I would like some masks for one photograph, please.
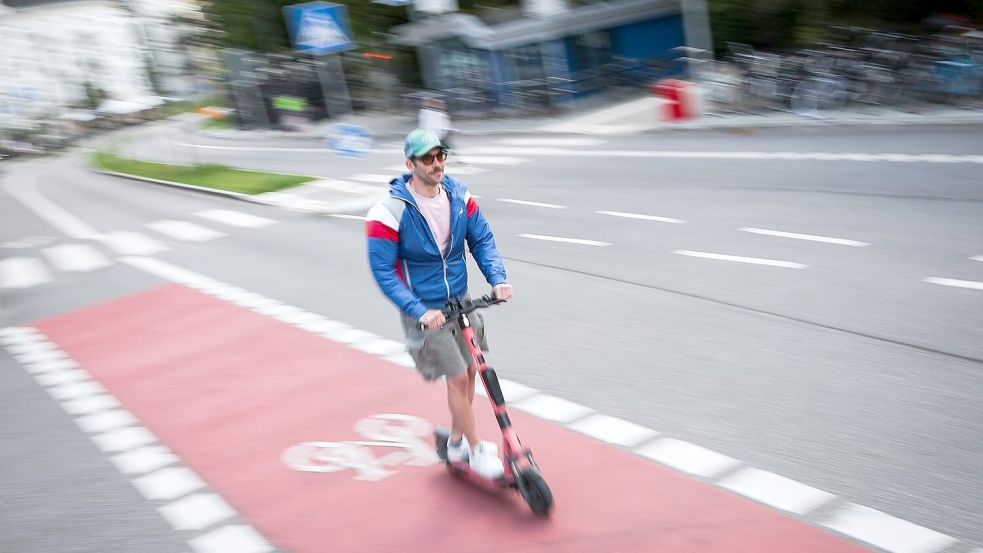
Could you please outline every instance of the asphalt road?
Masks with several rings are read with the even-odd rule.
[[[493,226],[516,292],[515,301],[488,314],[493,363],[504,377],[702,446],[964,541],[957,549],[983,542],[983,481],[979,480],[983,430],[983,291],[925,282],[926,277],[983,282],[983,220],[983,193],[977,162],[913,160],[919,154],[980,156],[979,127],[857,130],[778,130],[737,134],[706,131],[529,143],[530,137],[462,138],[460,151],[470,162],[447,169],[470,173],[465,179]],[[362,221],[310,215],[89,173],[70,159],[8,168],[0,214],[0,255],[45,259],[44,249],[67,242],[89,244],[108,258],[108,266],[89,272],[50,271],[51,281],[20,289],[3,289],[1,326],[19,325],[160,284],[156,278],[113,261],[114,252],[78,228],[57,227],[24,206],[24,191],[33,189],[99,233],[142,232],[170,247],[156,258],[396,340],[401,338],[398,320],[367,274]],[[102,551],[181,551],[187,548],[7,353],[0,352],[0,433],[3,459],[0,551]],[[382,142],[378,152],[360,160],[336,158],[315,141],[221,141],[165,129],[124,145],[129,153],[163,161],[215,161],[241,167],[343,178],[358,174],[391,174],[400,161],[399,144]],[[221,229],[225,236],[200,243],[157,234],[145,224],[175,218]],[[262,229],[220,227],[194,215],[208,209],[234,210],[279,221]],[[868,160],[769,158],[775,152],[907,155],[894,159]],[[711,156],[714,152],[755,153],[735,160]],[[592,243],[541,240],[544,236]],[[472,288],[483,289],[476,270]]]

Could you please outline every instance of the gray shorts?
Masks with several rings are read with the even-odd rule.
[[[469,365],[473,364],[470,352],[455,321],[449,321],[441,328],[437,330],[422,329],[418,320],[403,313],[401,318],[406,340],[407,350],[415,362],[417,369],[426,380],[431,381],[443,376],[454,377],[464,372]],[[481,350],[487,352],[488,348],[482,315],[473,311],[468,317],[477,337]]]

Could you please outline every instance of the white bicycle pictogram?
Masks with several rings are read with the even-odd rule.
[[[401,414],[378,414],[359,420],[354,429],[368,439],[336,442],[311,441],[297,444],[286,449],[280,459],[289,467],[297,471],[331,473],[352,470],[356,472],[354,479],[374,481],[381,480],[399,472],[388,468],[396,465],[429,466],[440,461],[428,440],[434,431],[431,423],[416,416]],[[372,448],[386,448],[393,450],[378,457]]]

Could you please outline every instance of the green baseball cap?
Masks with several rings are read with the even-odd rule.
[[[421,156],[427,153],[431,150],[436,147],[444,148],[438,136],[434,131],[429,129],[418,128],[407,134],[404,143],[404,154],[407,159]]]

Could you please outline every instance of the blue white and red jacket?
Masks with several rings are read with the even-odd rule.
[[[373,207],[367,214],[368,255],[372,274],[384,294],[403,312],[418,320],[428,309],[441,308],[449,300],[463,297],[467,292],[466,242],[485,279],[492,286],[506,282],[506,270],[497,249],[492,231],[466,186],[452,177],[444,176],[441,183],[450,202],[450,238],[446,254],[442,255],[430,228],[407,188],[407,183],[411,175],[408,173],[390,181],[390,197]]]

